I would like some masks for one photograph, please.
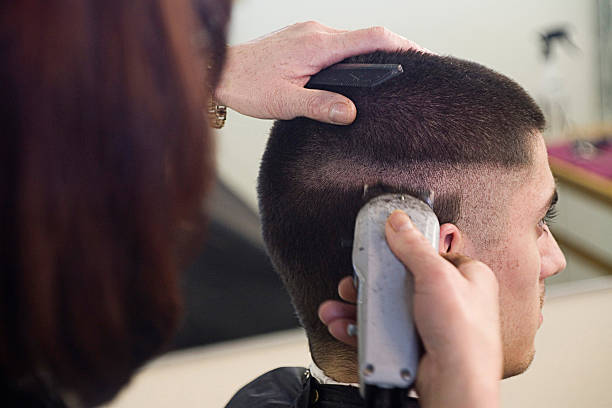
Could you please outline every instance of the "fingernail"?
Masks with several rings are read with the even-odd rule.
[[[412,228],[412,223],[409,217],[405,213],[400,210],[395,210],[389,218],[389,222],[394,231],[399,232],[408,229]]]
[[[329,109],[329,118],[331,122],[342,124],[350,122],[349,114],[350,116],[350,110],[349,106],[345,103],[336,103]]]

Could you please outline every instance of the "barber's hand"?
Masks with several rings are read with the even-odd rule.
[[[378,50],[395,51],[401,49],[409,49],[424,50],[412,42],[381,27],[375,27],[353,31],[337,30],[315,22],[308,22],[295,24],[248,43],[229,47],[225,66],[220,83],[215,92],[215,96],[218,101],[245,115],[265,119],[291,119],[302,115],[315,120],[336,124],[351,124],[356,116],[356,109],[353,103],[342,95],[320,90],[311,90],[303,88],[311,76],[323,69],[348,57]]]
[[[482,263],[458,254],[449,254],[441,257],[422,234],[413,226],[407,215],[400,211],[395,211],[386,223],[387,242],[394,253],[413,273],[415,281],[414,308],[414,319],[425,348],[425,353],[420,363],[417,379],[417,386],[422,407],[499,407],[499,382],[502,372],[502,352],[499,315],[498,283],[492,271]],[[355,344],[355,340],[346,334],[346,326],[355,321],[355,306],[337,301],[327,301],[320,306],[319,315],[334,337],[349,344]],[[338,286],[342,299],[355,302],[356,292],[349,278],[344,278]]]
[[[349,303],[333,300],[327,300],[320,305],[318,312],[320,320],[326,325],[331,335],[342,342],[357,347],[357,338],[348,334],[348,325],[356,325],[357,309],[355,304],[357,300],[357,291],[354,285],[354,281],[351,276],[347,276],[340,281],[338,287],[338,292],[341,298]]]

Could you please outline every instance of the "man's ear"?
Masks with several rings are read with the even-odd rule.
[[[439,251],[443,253],[456,252],[463,253],[465,248],[464,236],[460,229],[456,225],[449,223],[445,223],[440,226],[440,232]]]

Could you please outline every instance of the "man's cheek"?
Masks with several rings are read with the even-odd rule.
[[[506,259],[498,275],[498,279],[500,284],[500,291],[502,290],[506,292],[506,296],[517,299],[522,297],[522,293],[525,285],[524,277],[521,271],[522,269],[522,265],[520,260],[515,258]]]

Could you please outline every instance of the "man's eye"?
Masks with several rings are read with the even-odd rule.
[[[539,225],[541,226],[545,225],[550,226],[554,221],[558,214],[556,207],[554,205],[549,208],[549,209],[544,217],[540,220]]]

